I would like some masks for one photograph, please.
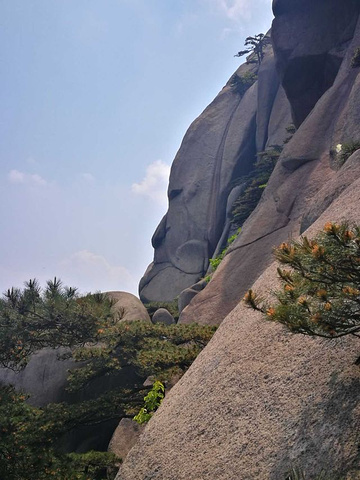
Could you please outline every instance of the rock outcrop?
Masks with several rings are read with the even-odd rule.
[[[241,66],[212,103],[192,124],[186,134],[172,166],[168,191],[169,209],[154,234],[152,241],[155,250],[154,261],[149,267],[140,283],[140,297],[144,302],[155,301],[170,301],[179,295],[181,291],[196,283],[206,272],[209,262],[215,251],[219,249],[229,231],[229,224],[226,220],[227,211],[232,207],[228,203],[228,198],[236,199],[233,194],[234,189],[238,189],[235,180],[253,170],[256,152],[263,150],[266,145],[283,142],[287,134],[285,128],[291,123],[289,106],[275,70],[275,63],[270,46],[258,74],[258,79],[247,91],[242,84],[249,80],[249,75],[258,68],[254,66],[245,64]]]
[[[279,325],[264,321],[261,315],[247,309],[241,302],[226,318],[212,340],[184,376],[173,388],[143,434],[138,444],[132,449],[116,480],[139,480],[145,478],[175,480],[278,480],[285,479],[287,471],[295,464],[306,469],[307,478],[315,478],[323,470],[334,473],[341,473],[343,478],[354,480],[360,478],[350,473],[359,469],[358,434],[360,427],[360,369],[354,363],[359,353],[358,338],[348,338],[335,342],[327,342],[313,338],[291,334]],[[312,236],[328,221],[339,221],[344,218],[360,223],[360,178],[350,185],[305,234]],[[255,283],[254,290],[263,293],[273,290],[276,279],[276,265],[270,265]],[[359,164],[360,155],[352,160]]]
[[[129,452],[138,440],[144,428],[144,426],[137,423],[131,419],[127,418],[123,418],[114,432],[109,445],[108,450],[113,453],[122,460],[124,460]]]
[[[180,322],[189,323],[196,321],[218,324],[236,305],[246,291],[270,262],[272,247],[280,243],[290,235],[297,235],[312,223],[322,211],[314,200],[321,190],[327,199],[327,203],[323,201],[323,210],[340,194],[342,188],[337,187],[332,191],[333,180],[339,176],[338,167],[334,164],[332,152],[336,145],[359,140],[360,134],[359,83],[360,85],[359,70],[351,67],[351,59],[355,49],[360,43],[360,31],[358,26],[351,42],[347,46],[341,66],[333,84],[322,96],[286,146],[256,209],[243,226],[242,232],[232,245],[208,286],[195,297],[187,308],[181,313]],[[274,20],[273,36],[278,37],[277,28],[281,27],[280,18]],[[348,176],[352,181],[356,179],[358,174],[356,169]],[[299,37],[298,42],[307,40]]]
[[[272,38],[276,54],[278,71],[284,88],[291,104],[294,122],[296,126],[300,125],[308,115],[319,99],[333,84],[344,56],[353,37],[360,9],[359,1],[355,0],[346,0],[342,2],[335,0],[304,0],[300,1],[278,0],[273,2],[273,8],[275,15]]]
[[[257,88],[257,102],[272,97],[272,108],[257,105],[256,149],[271,144],[282,128],[282,118],[288,114],[284,95],[286,91],[298,130],[285,148],[256,209],[248,219],[209,283],[195,295],[181,313],[180,322],[219,323],[224,319],[216,334],[188,371],[170,392],[120,469],[117,480],[141,480],[146,478],[173,480],[282,480],[291,466],[297,465],[305,469],[307,478],[315,478],[323,470],[350,480],[359,479],[360,461],[358,438],[360,427],[360,368],[354,363],[358,356],[358,339],[346,337],[335,342],[291,334],[279,325],[265,321],[258,312],[250,311],[239,301],[250,286],[265,295],[270,294],[276,283],[276,268],[271,255],[272,246],[303,233],[312,237],[329,221],[347,221],[360,223],[360,150],[355,151],[343,166],[338,165],[332,149],[337,145],[360,140],[360,68],[351,68],[351,60],[356,48],[360,46],[360,2],[354,1],[275,0],[273,30],[276,63],[284,89],[261,85],[261,68]],[[155,248],[167,245],[167,232],[164,226],[162,241]],[[268,79],[272,76],[269,57],[268,70],[262,70]],[[287,83],[299,72],[294,85]],[[260,110],[267,118],[259,117]],[[313,45],[320,39],[321,46]]]

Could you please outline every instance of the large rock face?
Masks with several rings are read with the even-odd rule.
[[[156,230],[152,240],[155,251],[154,261],[149,267],[140,283],[140,296],[143,301],[169,301],[174,299],[181,291],[195,283],[204,275],[208,267],[209,259],[215,251],[222,236],[226,222],[226,213],[228,200],[234,188],[234,180],[252,170],[256,152],[264,149],[267,144],[282,143],[287,134],[285,128],[291,122],[289,106],[278,80],[271,48],[269,48],[259,72],[259,80],[243,94],[239,86],[239,79],[257,67],[246,65],[241,66],[213,102],[193,123],[187,132],[172,166],[168,191],[169,201],[169,209]]]
[[[327,199],[322,209],[338,196],[342,189],[331,190],[332,180],[340,175],[334,164],[331,153],[336,145],[360,139],[360,111],[359,107],[360,87],[359,69],[351,68],[350,63],[355,49],[360,43],[360,27],[358,26],[352,40],[347,49],[339,71],[333,84],[318,101],[315,107],[301,125],[290,142],[286,145],[259,204],[253,213],[245,223],[242,232],[230,249],[208,286],[195,297],[181,315],[180,321],[187,323],[198,321],[202,323],[219,323],[236,305],[246,291],[271,261],[271,249],[291,235],[297,235],[314,221],[322,211],[315,199],[321,190]],[[351,181],[357,178],[358,173],[354,170],[348,177]],[[276,23],[273,28],[273,35],[277,36]],[[280,19],[275,19],[279,26]]]
[[[360,151],[355,152],[340,169],[331,153],[335,145],[360,140],[360,69],[350,67],[352,55],[360,43],[359,5],[359,1],[276,0],[274,4],[275,19],[273,29],[278,68],[299,128],[284,150],[260,202],[208,285],[194,297],[181,314],[180,322],[219,323],[226,317],[212,340],[167,397],[147,427],[139,442],[130,452],[116,480],[166,479],[171,480],[282,480],[291,466],[300,465],[306,472],[307,478],[314,479],[323,470],[350,480],[359,479],[360,460],[358,434],[360,427],[360,368],[354,363],[359,355],[358,338],[347,338],[334,342],[290,334],[281,326],[267,322],[256,312],[251,311],[238,302],[250,286],[265,295],[272,291],[276,283],[276,269],[271,256],[272,246],[303,233],[312,237],[329,221],[347,221],[360,223]],[[280,107],[276,114],[274,108],[267,114],[269,132],[278,133]],[[299,81],[293,93],[286,80],[299,71]],[[322,46],[318,53],[313,45],[320,31]],[[318,81],[315,89],[306,93],[310,80]],[[282,102],[283,91],[278,90],[273,103]],[[328,65],[337,47],[336,57],[329,72]],[[318,59],[319,64],[311,62],[307,52]],[[316,79],[309,67],[310,63],[316,67]],[[257,142],[262,143],[259,126]],[[304,97],[299,103],[295,92]]]

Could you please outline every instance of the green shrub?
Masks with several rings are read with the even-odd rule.
[[[360,47],[357,47],[354,52],[353,56],[351,60],[351,66],[352,68],[356,68],[360,67]]]
[[[137,415],[132,418],[139,424],[143,424],[149,421],[152,416],[161,404],[162,400],[164,399],[165,393],[165,388],[163,383],[159,381],[155,381],[152,388],[144,398],[144,406],[142,407]]]
[[[236,73],[231,77],[230,82],[230,86],[234,88],[242,97],[248,89],[255,83],[257,79],[257,75],[252,72],[249,71],[244,73],[240,76],[239,77]]]
[[[291,140],[293,136],[296,132],[296,128],[294,124],[290,124],[290,125],[286,127],[286,132],[290,134],[284,141],[284,144],[286,144]]]
[[[237,238],[241,231],[241,227],[239,227],[234,235],[231,236],[227,241],[227,245],[221,252],[217,257],[208,259],[213,272],[215,272],[218,267],[225,256],[229,247],[235,240]],[[210,282],[210,278],[209,276],[209,280]]]
[[[246,182],[246,186],[244,190],[233,205],[231,215],[232,216],[231,223],[237,227],[241,227],[256,207],[261,197],[263,190],[266,186],[268,181],[275,166],[282,150],[282,147],[278,145],[274,145],[265,151],[258,154],[258,158],[254,166],[254,170],[247,176],[239,178],[239,181]]]
[[[335,149],[335,152],[338,165],[341,166],[345,163],[352,154],[359,149],[360,149],[360,141],[351,141],[342,144],[338,144]]]
[[[121,461],[114,455],[107,452],[88,452],[84,454],[72,453],[68,455],[59,449],[61,434],[67,430],[69,417],[65,409],[56,413],[62,413],[62,416],[55,416],[51,414],[51,407],[36,408],[26,403],[27,396],[15,391],[13,387],[0,386],[0,426],[1,430],[0,443],[0,478],[5,480],[48,480],[49,478],[57,480],[97,480],[106,478],[106,470],[117,465]]]

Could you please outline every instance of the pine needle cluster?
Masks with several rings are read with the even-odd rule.
[[[346,223],[338,224],[329,222],[324,227],[323,231],[311,241],[305,236],[298,241],[284,242],[274,250],[274,256],[284,268],[278,268],[278,274],[281,282],[282,288],[274,293],[277,302],[270,304],[264,301],[250,289],[243,299],[249,307],[263,312],[267,319],[282,323],[293,332],[319,336],[327,338],[336,338],[351,334],[359,337],[360,327],[360,227],[356,225],[351,226]]]

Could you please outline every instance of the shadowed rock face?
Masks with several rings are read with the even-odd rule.
[[[149,267],[140,283],[140,296],[143,301],[168,301],[174,299],[181,291],[197,282],[205,273],[208,267],[208,261],[226,237],[229,226],[226,220],[226,213],[229,208],[228,201],[234,188],[234,180],[252,170],[256,152],[264,149],[267,144],[282,143],[286,135],[285,127],[291,122],[288,103],[278,80],[271,48],[269,48],[259,71],[258,81],[243,94],[239,90],[236,78],[257,67],[246,65],[241,66],[213,102],[192,124],[186,134],[172,166],[168,191],[169,203],[169,210],[160,223],[152,239],[152,243],[155,250],[154,261]]]
[[[299,126],[310,112],[318,100],[333,83],[337,74],[347,48],[353,36],[360,10],[360,2],[356,0],[314,0],[276,0],[273,5],[275,17],[272,29],[272,37],[276,55],[277,67],[285,90],[291,105],[295,125]]]

